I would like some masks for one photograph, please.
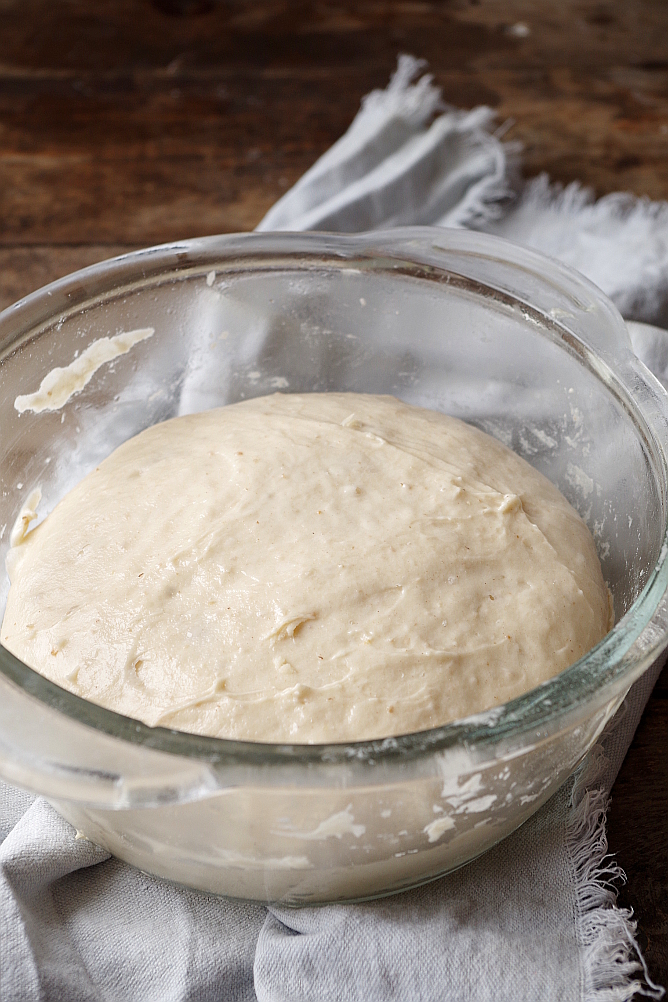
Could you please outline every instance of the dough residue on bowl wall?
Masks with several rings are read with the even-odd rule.
[[[17,396],[14,402],[15,409],[20,413],[31,411],[37,413],[47,410],[52,411],[60,409],[75,394],[81,391],[88,383],[97,370],[104,364],[128,352],[136,344],[154,335],[154,328],[142,328],[136,330],[120,333],[112,337],[103,337],[93,342],[66,367],[55,367],[43,378],[37,391],[29,394]]]

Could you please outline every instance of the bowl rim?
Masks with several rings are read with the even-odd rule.
[[[668,394],[633,353],[623,320],[613,304],[588,279],[561,262],[489,234],[436,227],[413,227],[359,234],[301,233],[243,233],[182,240],[131,252],[79,270],[36,291],[0,313],[0,360],[65,312],[99,301],[103,288],[115,295],[129,283],[134,287],[206,273],[217,262],[282,262],[282,268],[307,259],[317,268],[355,261],[362,266],[413,264],[423,270],[422,278],[444,282],[457,275],[471,281],[465,270],[454,271],[448,263],[448,254],[465,262],[484,262],[513,275],[517,284],[538,281],[546,294],[557,290],[572,303],[572,317],[552,317],[530,298],[513,291],[511,300],[529,312],[538,310],[543,321],[568,338],[584,363],[614,392],[641,428],[662,478],[663,545],[643,589],[627,612],[595,647],[558,675],[509,702],[426,731],[355,742],[315,744],[275,744],[202,736],[163,727],[152,727],[75,695],[31,669],[0,644],[0,674],[26,695],[71,720],[122,741],[172,755],[219,765],[327,765],[355,761],[372,765],[397,759],[408,761],[458,746],[486,748],[532,735],[537,740],[564,726],[577,714],[584,718],[602,706],[619,700],[668,645]],[[495,300],[508,294],[503,281],[478,282]],[[590,338],[585,333],[593,307],[599,326]]]

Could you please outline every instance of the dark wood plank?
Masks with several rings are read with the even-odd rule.
[[[103,260],[133,250],[133,246],[117,245],[89,244],[91,245],[59,246],[6,247],[0,246],[0,311],[33,291],[67,274]]]
[[[627,874],[627,884],[621,889],[619,905],[632,908],[638,921],[638,938],[651,974],[661,984],[668,985],[668,667],[661,675],[615,783],[608,815],[608,846]]]
[[[485,102],[515,121],[508,136],[523,141],[528,173],[546,169],[560,180],[580,179],[600,192],[626,188],[656,198],[668,191],[668,6],[661,0],[630,5],[594,2],[528,4],[519,0],[478,4],[435,2],[241,2],[180,3],[175,0],[74,0],[66,5],[38,0],[5,0],[0,9],[0,241],[6,245],[57,242],[153,242],[197,234],[252,228],[275,199],[340,135],[352,118],[364,92],[385,84],[400,50],[426,57],[448,101],[463,107]],[[190,10],[190,16],[171,16],[169,10]],[[520,23],[530,34],[517,36]]]

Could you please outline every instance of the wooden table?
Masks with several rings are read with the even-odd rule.
[[[405,0],[67,0],[0,0],[0,307],[63,273],[135,246],[217,232],[252,229],[267,209],[348,126],[364,93],[386,84],[399,51],[426,58],[447,100],[460,107],[489,103],[510,126],[507,137],[524,143],[523,163],[527,176],[544,170],[559,181],[581,180],[600,194],[625,189],[657,200],[668,196],[668,4],[663,0],[452,0],[448,3]],[[629,876],[620,903],[633,906],[639,918],[639,935],[653,978],[668,984],[668,674],[663,672],[615,786],[609,820],[609,845]]]

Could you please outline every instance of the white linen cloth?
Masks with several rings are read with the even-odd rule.
[[[167,884],[130,868],[81,838],[43,799],[0,785],[0,1001],[66,1000],[75,1002],[222,1000],[272,1002],[415,1002],[486,1002],[623,1002],[639,991],[659,999],[664,991],[652,984],[635,945],[633,916],[617,907],[610,882],[620,871],[606,856],[605,811],[608,795],[659,671],[659,664],[634,686],[613,724],[579,771],[527,824],[479,860],[420,889],[370,904],[294,910],[231,902]],[[516,170],[517,155],[490,132],[494,114],[483,107],[468,113],[442,107],[438,90],[416,60],[404,56],[387,90],[370,94],[349,130],[270,211],[258,228],[356,230],[417,223],[483,228],[558,257],[584,272],[611,296],[627,318],[668,325],[668,207],[616,194],[597,201],[576,185],[560,190],[542,177],[522,188]],[[633,331],[635,349],[660,378],[668,379],[668,336],[641,328]]]

